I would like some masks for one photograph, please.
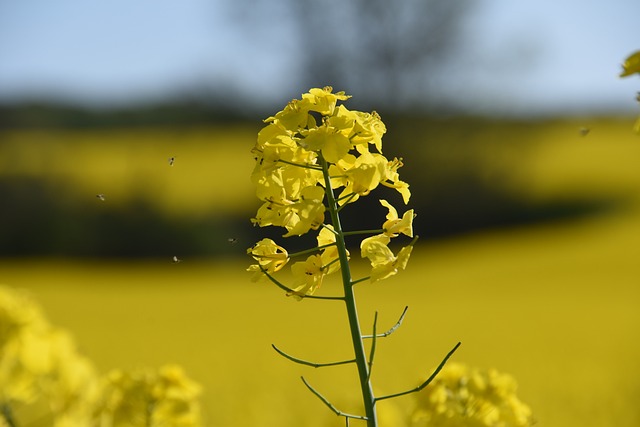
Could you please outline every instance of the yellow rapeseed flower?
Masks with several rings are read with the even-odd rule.
[[[338,100],[339,101],[344,101],[350,98],[352,96],[347,95],[342,91],[333,93],[333,88],[330,86],[325,86],[323,89],[315,88],[310,89],[308,93],[302,95],[302,99],[309,102],[309,110],[314,111],[320,114],[327,116],[333,115]]]
[[[384,170],[388,160],[380,154],[366,152],[361,154],[357,157],[350,155],[346,157],[336,164],[330,171],[336,176],[332,182],[336,184],[336,188],[343,186],[345,187],[339,197],[339,204],[352,203],[358,200],[360,196],[365,196],[378,187],[384,176]]]
[[[414,427],[455,427],[466,426],[489,427],[529,427],[533,425],[533,419],[531,409],[517,398],[516,393],[517,385],[512,376],[493,370],[480,370],[458,363],[448,363],[429,386],[415,396],[416,404],[409,424]]]
[[[295,263],[290,267],[295,281],[293,292],[290,294],[298,299],[302,296],[307,295],[311,295],[322,285],[323,279],[326,274],[323,264],[322,257],[319,255],[312,255],[304,261]]]
[[[382,137],[386,131],[386,127],[379,116],[376,112],[368,113],[353,111],[356,119],[352,137],[350,138],[357,148],[363,145],[368,149],[368,144],[374,145],[379,153],[382,153]]]
[[[413,208],[403,214],[402,220],[398,217],[397,210],[389,203],[385,200],[381,199],[380,202],[383,206],[387,207],[389,212],[386,216],[387,220],[383,225],[384,234],[390,237],[396,237],[400,234],[404,234],[409,237],[413,237],[413,227],[412,229],[414,214]]]
[[[335,245],[336,241],[336,236],[332,225],[325,225],[320,231],[317,238],[318,247],[325,247],[322,249],[321,258],[322,264],[326,269],[326,274],[334,273],[340,269],[340,263],[337,261],[339,257],[337,246]],[[347,255],[349,255],[349,251],[347,249]]]
[[[142,369],[127,372],[119,370],[114,370],[104,377],[101,392],[101,398],[97,406],[94,418],[96,427],[201,427],[201,413],[199,401],[201,390],[200,386],[188,378],[179,366],[170,365],[162,367],[158,370]]]
[[[399,179],[398,169],[403,166],[402,159],[395,158],[391,161],[387,162],[384,170],[383,179],[381,183],[386,186],[392,188],[396,189],[401,195],[405,204],[408,204],[411,194],[409,188],[409,184]]]
[[[259,263],[249,266],[248,271],[255,273],[253,279],[255,281],[262,277],[264,277],[263,270],[267,271],[270,275],[280,270],[289,260],[289,256],[286,249],[278,245],[271,239],[265,238],[258,242],[251,248],[247,249],[247,253],[251,255]]]
[[[339,190],[339,195],[331,194],[339,207],[355,201],[383,185],[399,191],[406,205],[410,197],[409,185],[399,179],[398,169],[403,165],[401,159],[388,160],[382,153],[382,138],[387,129],[378,114],[353,111],[337,103],[351,97],[342,92],[334,92],[331,87],[309,89],[300,99],[289,102],[284,109],[265,120],[266,125],[260,131],[252,151],[256,161],[251,177],[256,189],[256,194],[262,203],[251,223],[260,226],[278,226],[286,229],[285,237],[302,235],[321,228],[318,238],[318,246],[335,243],[335,239],[325,221],[327,191]],[[361,251],[372,263],[371,281],[382,280],[404,269],[411,253],[412,246],[405,247],[395,256],[381,239],[403,234],[412,237],[413,210],[408,210],[400,219],[391,204],[382,202],[389,209],[383,235],[367,239],[362,242]],[[319,287],[325,275],[338,271],[340,267],[337,248],[330,246],[304,261],[293,264],[291,268],[298,280],[294,288],[297,295],[309,295]],[[249,267],[248,271],[255,273],[254,278],[264,271],[271,275],[284,265],[285,250],[281,247],[267,246],[264,241],[248,251],[259,263]],[[261,254],[258,252],[269,247],[272,252]],[[327,190],[325,180],[330,182],[331,190]],[[277,252],[277,260],[272,259]]]
[[[392,276],[405,269],[413,248],[412,244],[402,248],[396,257],[387,246],[391,239],[385,234],[380,234],[364,239],[361,243],[361,257],[369,259],[372,267],[369,281],[374,282],[385,279]]]
[[[329,162],[334,163],[340,160],[346,156],[351,148],[351,143],[349,139],[335,128],[326,124],[319,127],[314,128],[305,133],[303,143],[304,147],[308,150],[317,152],[321,152],[325,160]]]
[[[296,235],[301,235],[306,233],[311,229],[317,230],[324,222],[325,207],[323,201],[325,195],[323,187],[317,186],[309,186],[302,189],[299,198],[291,208],[294,214],[293,219],[286,227],[288,231],[284,236],[285,237]]]
[[[91,406],[96,396],[96,375],[93,367],[87,359],[78,353],[74,341],[67,332],[48,323],[38,306],[24,293],[5,287],[0,287],[0,407],[12,408],[17,407],[21,409],[14,414],[19,426],[21,414],[37,413],[52,426],[57,427],[87,425],[91,414]]]

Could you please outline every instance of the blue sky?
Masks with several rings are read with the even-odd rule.
[[[238,31],[234,25],[240,17],[229,13],[224,2],[215,0],[55,0],[0,0],[0,101],[30,97],[53,96],[95,104],[127,102],[138,99],[159,99],[167,94],[197,89],[202,84],[238,86],[261,99],[277,97],[282,91],[296,95],[307,88],[291,88],[286,71],[295,65],[295,56],[289,51],[284,33],[253,35]],[[561,112],[609,110],[633,113],[640,109],[634,99],[640,85],[638,77],[619,79],[617,75],[624,57],[640,47],[640,0],[475,0],[464,27],[463,46],[449,66],[450,72],[440,78],[443,95],[453,98],[458,104],[482,111]]]

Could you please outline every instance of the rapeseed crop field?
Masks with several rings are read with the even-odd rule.
[[[255,204],[247,175],[252,168],[253,160],[248,152],[255,137],[256,130],[249,126],[236,126],[219,129],[195,128],[183,129],[149,129],[55,130],[11,130],[0,133],[0,179],[25,178],[38,179],[49,185],[62,202],[69,197],[69,193],[82,200],[94,203],[96,194],[103,194],[111,204],[124,204],[141,197],[153,206],[171,213],[188,211],[192,215],[208,213],[212,210],[216,213],[227,213]],[[170,158],[175,167],[168,166]]]
[[[379,342],[373,379],[382,394],[403,390],[424,380],[457,341],[463,344],[451,360],[507,372],[518,381],[518,396],[531,407],[539,426],[637,426],[640,422],[640,348],[638,344],[640,289],[640,138],[631,132],[632,120],[591,120],[588,136],[577,134],[584,121],[549,122],[539,126],[534,135],[527,135],[526,155],[487,136],[477,157],[489,172],[508,172],[509,183],[532,201],[574,197],[624,200],[617,208],[588,216],[484,231],[443,240],[421,242],[414,251],[406,272],[381,283],[357,285],[358,302],[365,331],[378,310],[381,329],[393,325],[406,305],[410,309],[399,331]],[[328,361],[346,358],[350,350],[342,307],[338,303],[308,300],[297,302],[267,282],[252,283],[244,270],[251,261],[237,255],[254,242],[237,242],[226,256],[185,259],[176,264],[167,259],[135,261],[56,258],[0,259],[0,284],[30,291],[52,322],[71,331],[80,347],[100,371],[177,363],[203,387],[202,404],[205,426],[344,426],[298,379],[303,374],[347,411],[358,411],[355,378],[352,367],[316,369],[292,364],[273,352],[271,344],[306,359]],[[178,135],[156,130],[93,135],[87,132],[6,134],[0,147],[1,177],[30,175],[48,181],[68,195],[104,193],[107,201],[126,203],[128,197],[139,194],[176,216],[203,215],[213,209],[242,211],[255,205],[248,177],[253,163],[248,150],[255,136],[252,129],[213,131],[205,129]],[[378,404],[382,425],[400,426],[402,417],[412,409],[411,396]],[[330,293],[339,283],[328,281],[320,291]],[[355,275],[364,274],[365,265],[355,265]],[[169,156],[176,156],[173,167],[164,164]],[[68,144],[77,144],[70,159]]]

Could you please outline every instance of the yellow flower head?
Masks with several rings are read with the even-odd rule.
[[[288,230],[284,237],[304,234],[311,229],[317,230],[323,224],[324,220],[325,207],[323,203],[324,195],[324,189],[319,186],[309,186],[302,189],[299,199],[291,208],[293,216],[289,223],[285,226]]]
[[[305,295],[312,295],[321,285],[326,272],[323,266],[323,261],[321,255],[311,255],[306,261],[294,263],[291,268],[296,284],[291,295],[298,299]]]
[[[305,137],[302,143],[306,149],[316,152],[320,151],[325,159],[329,162],[334,163],[340,160],[346,156],[351,148],[351,142],[347,137],[334,128],[326,124],[312,129],[305,133]]]
[[[341,91],[333,94],[333,89],[331,86],[327,86],[321,89],[317,88],[310,89],[308,93],[302,95],[302,100],[308,102],[309,110],[314,111],[323,115],[328,116],[333,115],[337,101],[344,101],[350,98],[350,96],[345,94],[345,92]]]
[[[252,152],[256,161],[251,177],[256,189],[256,195],[263,202],[252,221],[257,226],[277,226],[287,229],[283,237],[298,236],[322,228],[318,236],[318,245],[335,244],[335,237],[329,226],[325,224],[328,196],[340,206],[355,202],[381,185],[396,189],[407,204],[410,197],[409,185],[399,179],[398,169],[403,165],[400,159],[388,160],[382,153],[382,138],[387,129],[378,114],[353,111],[337,103],[351,98],[343,92],[334,92],[331,87],[309,89],[300,99],[289,102],[283,110],[265,120],[266,126],[260,131]],[[340,266],[337,248],[332,246],[317,250],[319,253],[293,265],[292,269],[298,281],[294,294],[309,295],[319,287],[325,275],[339,270]],[[404,247],[396,257],[379,236],[362,241],[362,254],[372,261],[372,281],[382,280],[405,268],[413,246]],[[271,241],[263,240],[247,252],[259,262],[247,268],[257,276],[264,272],[271,274],[281,269],[288,260],[286,251]],[[389,209],[382,237],[387,238],[403,234],[412,237],[413,210],[407,211],[400,219],[392,206],[383,200],[382,204]],[[333,191],[342,188],[337,196]]]
[[[386,167],[384,170],[384,176],[382,184],[388,187],[396,189],[402,196],[405,204],[408,204],[411,194],[409,188],[409,184],[400,180],[398,172],[398,169],[403,166],[402,159],[394,158],[394,160],[386,163]]]
[[[265,271],[272,274],[280,270],[289,260],[289,256],[286,249],[278,245],[271,239],[265,238],[258,242],[253,247],[248,249],[247,253],[251,255],[258,263],[249,267],[248,271],[255,273],[253,279],[255,281],[264,276],[262,271]]]
[[[386,131],[386,127],[377,112],[367,113],[356,111],[354,112],[356,119],[352,139],[353,143],[359,145],[363,144],[368,150],[368,144],[373,144],[380,153],[382,153],[382,137]]]
[[[331,170],[337,175],[332,182],[336,184],[336,188],[340,186],[345,187],[339,197],[339,204],[352,203],[358,200],[360,196],[365,196],[379,186],[385,175],[385,166],[388,160],[380,154],[366,152],[356,157],[349,155],[336,164]]]
[[[361,243],[361,257],[369,259],[372,267],[370,281],[374,282],[385,279],[392,276],[405,269],[413,248],[412,244],[401,249],[396,257],[391,250],[387,246],[390,241],[390,237],[385,234],[381,234],[364,239]]]
[[[327,225],[321,229],[317,237],[318,247],[323,247],[321,257],[322,264],[326,269],[326,274],[334,273],[340,269],[340,265],[338,261],[339,256],[337,248],[335,244],[336,240],[335,232],[333,230],[333,226]],[[347,255],[349,256],[349,251],[347,251]]]
[[[399,218],[395,208],[385,200],[380,200],[380,202],[383,206],[387,207],[389,211],[386,217],[387,221],[383,225],[384,234],[390,237],[396,237],[401,233],[406,235],[409,237],[413,237],[413,229],[412,227],[414,215],[413,209],[410,210],[404,213],[402,219]]]

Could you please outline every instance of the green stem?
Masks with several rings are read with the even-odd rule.
[[[360,383],[367,422],[367,427],[377,427],[376,402],[369,376],[369,368],[358,317],[356,304],[344,235],[342,230],[338,210],[338,206],[333,191],[326,160],[321,155],[320,157],[325,183],[325,189],[327,197],[328,206],[334,230],[336,233],[336,243],[340,261],[344,292],[344,297],[349,323],[350,331]]]
[[[377,234],[382,233],[386,230],[382,229],[371,229],[369,230],[358,230],[346,232],[342,232],[344,236],[356,235],[367,234]]]

